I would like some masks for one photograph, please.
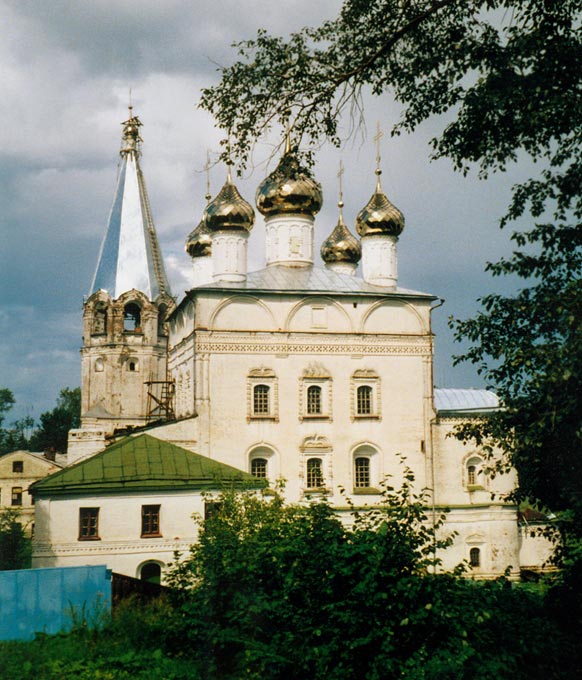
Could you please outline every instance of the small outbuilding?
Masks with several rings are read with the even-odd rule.
[[[197,517],[204,518],[216,494],[225,489],[261,489],[266,482],[245,472],[146,434],[126,437],[97,454],[33,484],[30,490],[36,502],[36,529],[33,544],[33,567],[55,567],[105,564],[115,572],[158,583],[163,580],[163,568],[173,560],[175,551],[184,553],[198,538]]]

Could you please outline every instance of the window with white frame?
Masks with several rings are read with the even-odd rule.
[[[472,455],[466,460],[464,468],[464,483],[468,490],[486,489],[487,479],[484,469],[482,457]]]
[[[370,469],[370,459],[366,456],[357,456],[354,461],[354,486],[357,488],[366,488],[371,486]]]
[[[481,553],[480,548],[476,547],[472,547],[469,552],[469,561],[471,568],[477,568],[481,566]]]
[[[276,453],[271,447],[264,445],[259,445],[252,448],[248,454],[248,469],[251,474],[259,479],[274,480],[278,474]]]
[[[356,413],[358,416],[373,415],[373,391],[371,385],[361,385],[357,387],[356,394]]]
[[[256,457],[251,459],[251,474],[256,477],[262,479],[268,478],[267,477],[268,462],[266,458]]]
[[[355,448],[352,453],[353,487],[355,493],[379,493],[378,484],[379,474],[378,470],[379,460],[377,448],[369,444],[363,444]]]
[[[331,419],[331,377],[325,368],[318,363],[314,363],[305,370],[300,380],[299,407],[300,419]]]
[[[312,457],[307,459],[306,464],[306,489],[318,489],[324,487],[323,462],[321,458]]]
[[[306,392],[306,407],[307,415],[322,415],[322,389],[320,385],[308,385]]]
[[[253,415],[257,416],[270,414],[270,385],[258,384],[253,387]]]
[[[313,434],[304,439],[300,448],[302,453],[301,458],[301,468],[300,475],[303,481],[303,488],[305,493],[313,492],[331,494],[334,487],[333,481],[332,458],[332,447],[329,441],[325,436],[318,434]]]
[[[247,420],[262,419],[267,419],[278,420],[278,382],[275,374],[271,369],[263,368],[251,370],[247,377]]]
[[[351,384],[351,388],[352,418],[357,419],[362,418],[379,419],[381,414],[381,404],[380,379],[377,373],[371,370],[358,370],[352,375]]]

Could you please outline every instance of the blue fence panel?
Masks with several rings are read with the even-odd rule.
[[[12,571],[0,571],[0,640],[30,640],[39,632],[51,634],[70,629],[74,625],[97,626],[110,617],[111,609],[111,571],[103,565],[98,566],[88,566],[36,569]]]

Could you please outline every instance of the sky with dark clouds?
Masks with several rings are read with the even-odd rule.
[[[218,82],[217,64],[228,64],[237,56],[230,43],[253,36],[261,26],[279,35],[336,15],[338,0],[297,0],[288,4],[262,0],[97,0],[89,3],[76,0],[0,0],[0,24],[4,27],[0,50],[0,214],[2,241],[0,248],[0,387],[10,387],[18,401],[7,421],[28,414],[36,417],[53,406],[62,386],[79,386],[82,304],[92,279],[115,188],[121,123],[127,116],[128,93],[131,87],[135,112],[143,121],[142,163],[158,233],[174,294],[180,298],[187,287],[190,262],[184,250],[185,237],[198,222],[204,206],[206,151],[217,152],[220,136],[209,115],[197,108],[201,88]],[[477,311],[476,298],[505,284],[483,273],[485,263],[509,252],[509,232],[500,232],[496,224],[508,202],[511,184],[527,176],[527,168],[517,167],[486,182],[454,173],[447,161],[429,163],[429,141],[445,123],[436,119],[409,136],[384,138],[382,150],[383,186],[389,197],[406,215],[406,228],[399,241],[399,279],[402,287],[434,293],[447,301],[433,316],[437,352],[434,378],[438,386],[481,387],[482,383],[471,366],[452,367],[451,354],[459,352],[446,323],[448,316],[466,317]],[[399,108],[388,95],[366,101],[365,118],[367,133],[347,142],[343,149],[323,148],[314,171],[324,190],[324,207],[316,221],[316,246],[331,232],[337,220],[337,170],[340,158],[344,165],[344,215],[353,229],[354,218],[370,197],[375,183],[373,135],[377,119],[386,131],[398,118]],[[237,183],[242,195],[252,201],[257,185],[273,166],[260,164]],[[260,215],[250,240],[250,269],[263,267],[263,230]],[[216,194],[224,180],[225,170],[217,165],[211,172],[211,191]],[[269,158],[271,147],[266,143],[257,151],[257,161]]]

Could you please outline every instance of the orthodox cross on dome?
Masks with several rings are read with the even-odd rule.
[[[128,120],[122,123],[123,128],[122,137],[122,146],[120,153],[122,157],[131,153],[135,155],[139,155],[139,143],[143,141],[139,134],[139,129],[142,125],[142,124],[138,117],[133,115],[133,106],[131,102],[131,92],[130,90],[129,116]]]
[[[377,120],[377,131],[373,139],[376,144],[376,168],[375,173],[377,176],[377,191],[380,192],[381,188],[380,177],[382,173],[380,166],[381,160],[380,145],[381,139],[385,136],[380,126],[380,122]]]
[[[344,167],[341,158],[339,164],[339,169],[337,174],[339,186],[339,190],[338,205],[341,215],[344,204],[343,201],[343,183]]]
[[[289,154],[291,150],[291,136],[290,138],[291,130],[290,120],[287,116],[286,127],[285,138],[285,142],[284,155]]]
[[[206,175],[206,191],[205,198],[207,203],[209,203],[211,199],[210,184],[210,169],[211,165],[210,158],[210,153],[207,149],[206,162],[204,168]]]
[[[226,162],[227,168],[227,184],[232,184],[232,173],[231,168],[233,164],[231,150],[231,146],[230,135],[229,133],[227,144],[227,158]]]

